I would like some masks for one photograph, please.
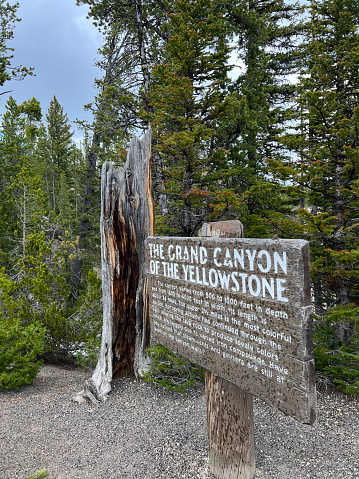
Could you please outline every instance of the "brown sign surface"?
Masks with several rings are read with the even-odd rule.
[[[151,334],[152,338],[212,372],[234,383],[243,389],[275,406],[287,414],[305,423],[314,423],[316,412],[315,379],[311,327],[311,306],[309,272],[309,247],[307,242],[298,240],[236,239],[148,237],[146,241],[146,270],[149,282]]]

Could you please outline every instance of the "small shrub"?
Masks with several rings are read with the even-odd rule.
[[[154,383],[155,385],[163,387],[168,391],[172,391],[185,392],[188,388],[192,386],[199,380],[204,380],[204,376],[203,369],[197,365],[186,360],[167,348],[159,344],[145,350],[151,359],[151,368],[146,372],[142,372],[145,381]]]
[[[11,278],[5,274],[4,270],[0,270],[0,311],[4,312],[4,319],[13,321],[18,320],[18,324],[22,327],[33,325],[37,328],[41,325],[46,332],[43,351],[45,360],[73,361],[78,353],[78,363],[91,367],[94,363],[99,347],[102,323],[102,293],[101,280],[93,270],[89,271],[80,296],[76,301],[72,297],[68,268],[68,259],[67,254],[63,249],[72,245],[67,241],[63,241],[64,245],[55,247],[52,241],[48,241],[44,234],[28,235],[25,254],[18,262],[16,275]]]
[[[88,371],[94,369],[96,366],[98,359],[99,352],[101,344],[101,336],[96,337],[98,338],[91,339],[79,346],[80,350],[75,353],[76,356],[75,363],[76,366]]]
[[[31,383],[35,377],[42,363],[39,359],[39,355],[43,353],[45,345],[46,328],[37,320],[33,321],[24,314],[23,306],[14,293],[15,289],[14,282],[10,280],[4,272],[4,270],[0,270],[0,389],[7,389],[16,388]]]
[[[46,331],[40,323],[34,323],[24,326],[20,320],[12,318],[6,319],[2,313],[0,319],[0,389],[6,389],[17,388],[24,385],[30,384],[35,378],[42,363],[37,357],[44,351],[44,343]]]
[[[334,383],[339,390],[352,395],[359,396],[359,308],[352,305],[347,305],[334,307],[324,315],[323,318],[316,318],[314,330],[314,354],[317,373],[326,376],[330,382]]]
[[[48,477],[48,473],[46,469],[43,469],[38,471],[33,475],[31,475],[27,478],[30,479],[44,479]]]
[[[102,282],[95,271],[89,270],[86,283],[86,289],[77,302],[76,311],[73,322],[74,326],[76,350],[75,354],[76,358],[75,364],[85,369],[93,369],[96,365],[101,344],[102,316]]]

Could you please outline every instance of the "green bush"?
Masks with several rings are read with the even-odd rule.
[[[43,469],[38,471],[33,475],[29,476],[28,479],[44,479],[48,477],[48,473],[46,469]]]
[[[86,347],[91,353],[97,345],[96,340],[101,333],[102,317],[102,299],[101,280],[93,270],[89,271],[82,288],[82,293],[78,299],[73,298],[71,288],[71,279],[69,257],[72,253],[73,244],[65,238],[58,244],[54,245],[53,241],[48,241],[43,233],[27,236],[25,255],[19,260],[17,274],[11,282],[9,293],[13,299],[17,316],[26,324],[35,323],[40,323],[46,328],[45,353],[47,358],[76,356],[79,351],[86,351]]]
[[[42,363],[38,358],[42,353],[44,349],[44,342],[46,330],[40,323],[34,323],[24,326],[20,320],[11,317],[7,320],[2,313],[0,316],[0,389],[6,389],[17,388],[24,385],[29,384],[34,380]]]
[[[72,324],[68,319],[71,315],[71,304],[69,300],[71,292],[71,287],[67,279],[68,275],[66,261],[66,255],[62,246],[55,246],[53,242],[46,239],[45,234],[41,233],[27,236],[25,255],[18,261],[18,275],[14,280],[13,298],[18,302],[19,316],[26,322],[40,322],[46,329],[45,353],[50,353],[54,354],[67,352],[74,339]]]
[[[77,357],[77,363],[83,366],[91,367],[95,365],[100,344],[102,321],[102,295],[101,280],[93,270],[89,271],[80,296],[76,301],[72,298],[68,267],[68,252],[71,247],[69,242],[63,241],[63,245],[54,247],[53,242],[47,240],[44,234],[38,234],[27,237],[25,254],[19,259],[16,274],[11,278],[0,269],[0,358],[1,388],[10,388],[30,383],[35,377],[41,363],[38,359],[40,355],[50,360],[54,358],[67,359]]]
[[[322,318],[316,317],[314,325],[314,352],[316,371],[321,375],[323,375],[336,385],[339,390],[352,395],[359,396],[359,308],[354,305],[347,305],[343,306],[338,306],[328,311]]]
[[[35,377],[42,363],[39,359],[39,355],[43,354],[46,329],[39,321],[30,321],[26,318],[22,317],[20,313],[21,306],[14,293],[14,283],[5,275],[3,270],[0,270],[0,382],[0,389],[5,389],[16,388],[31,383]]]
[[[151,359],[151,368],[146,372],[142,372],[145,381],[154,383],[155,385],[163,387],[168,391],[172,391],[185,392],[188,388],[192,386],[199,380],[204,380],[204,376],[203,369],[181,357],[169,349],[159,344],[145,350]]]
[[[73,324],[75,336],[76,352],[76,365],[85,369],[93,369],[96,365],[101,344],[102,316],[102,282],[95,271],[89,270],[87,277],[85,290],[78,300],[76,307],[76,312],[73,320]]]

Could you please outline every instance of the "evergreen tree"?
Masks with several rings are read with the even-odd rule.
[[[117,70],[117,74],[112,76],[112,80],[119,79],[119,73],[122,77],[122,95],[126,90],[126,95],[139,102],[147,109],[149,105],[148,95],[151,82],[151,67],[157,59],[161,57],[161,49],[164,40],[168,39],[167,28],[167,16],[172,9],[170,2],[161,0],[131,0],[127,1],[109,0],[78,0],[79,4],[90,4],[89,13],[98,29],[107,31],[104,47],[102,51],[104,58],[108,58],[108,49],[113,50],[116,43],[116,55],[112,60],[113,73]],[[132,109],[132,105],[128,109],[128,114]],[[136,121],[140,120],[138,114]],[[132,122],[136,118],[132,116]],[[113,83],[107,84],[112,87]]]
[[[311,15],[303,52],[303,66],[293,118],[297,120],[297,131],[282,137],[283,144],[296,153],[291,162],[278,164],[277,174],[292,185],[288,191],[298,204],[301,221],[305,226],[304,232],[315,246],[313,258],[317,265],[314,272],[326,290],[324,301],[327,306],[338,304],[344,305],[357,299],[357,276],[351,272],[351,266],[356,260],[355,252],[351,260],[346,249],[355,251],[358,247],[356,230],[357,226],[359,155],[359,138],[357,133],[359,105],[358,91],[359,87],[358,66],[359,35],[357,31],[359,23],[359,6],[355,0],[332,0],[319,3],[313,1],[310,11]]]
[[[41,230],[43,214],[44,214],[43,205],[43,196],[41,186],[41,177],[32,173],[28,168],[23,167],[16,177],[11,179],[11,184],[10,188],[13,196],[15,209],[17,214],[17,228],[14,232],[14,241],[17,237],[20,248],[15,246],[12,253],[16,253],[17,258],[25,258],[27,238],[31,234],[39,233]]]
[[[358,266],[359,252],[358,231],[359,139],[358,133],[359,119],[359,54],[359,3],[355,0],[326,0],[319,3],[313,1],[310,6],[310,14],[303,51],[303,64],[293,117],[297,124],[296,131],[289,132],[282,138],[283,144],[294,152],[291,162],[272,161],[272,170],[281,182],[288,199],[294,208],[292,230],[311,242],[312,273],[317,315],[324,315],[323,319],[317,322],[317,364],[328,371],[336,369],[336,378],[343,389],[353,392],[355,388],[359,392],[359,378],[352,365],[359,362],[358,346],[359,282]],[[338,370],[342,373],[341,379]]]
[[[40,104],[38,100],[34,96],[31,100],[25,101],[21,104],[21,111],[26,115],[27,126],[26,130],[29,140],[35,142],[37,138],[39,131],[39,123],[42,118],[42,112]]]
[[[126,154],[126,146],[130,136],[135,129],[147,127],[145,123],[138,113],[140,105],[148,105],[148,95],[150,83],[150,66],[153,61],[153,52],[158,50],[158,42],[153,41],[153,37],[159,38],[158,34],[162,29],[160,18],[164,20],[166,8],[159,8],[156,2],[143,2],[139,0],[122,1],[106,0],[78,0],[78,4],[89,4],[89,13],[94,23],[104,35],[104,44],[100,51],[101,59],[97,64],[103,72],[103,76],[95,81],[98,91],[95,101],[85,107],[91,109],[94,115],[93,125],[86,125],[87,132],[91,131],[92,135],[86,146],[86,157],[87,161],[85,191],[82,204],[81,219],[79,227],[79,254],[73,266],[73,280],[75,287],[81,282],[83,263],[82,251],[91,249],[95,253],[93,238],[98,232],[100,178],[98,168],[103,161],[125,162]]]
[[[49,187],[48,196],[50,198],[51,208],[54,213],[58,215],[59,211],[57,202],[57,198],[59,191],[59,182],[62,173],[68,184],[71,180],[70,162],[69,159],[72,153],[73,147],[72,137],[74,133],[71,129],[67,116],[63,111],[63,108],[54,96],[50,103],[48,111],[46,115],[47,127],[47,169],[50,180],[47,185]]]
[[[6,111],[3,117],[1,126],[2,136],[1,134],[0,147],[1,156],[0,163],[0,248],[4,254],[4,256],[2,264],[8,264],[9,254],[17,246],[13,235],[15,230],[19,228],[19,224],[22,220],[14,192],[19,190],[13,188],[16,182],[16,178],[21,174],[23,167],[27,170],[29,176],[38,176],[38,166],[33,155],[36,142],[36,133],[37,123],[41,118],[41,109],[38,101],[34,98],[20,105],[18,105],[11,95],[6,104]]]
[[[1,127],[1,149],[2,155],[1,162],[2,172],[1,179],[5,181],[9,179],[11,175],[16,175],[28,160],[33,146],[28,140],[29,140],[27,133],[27,124],[22,105],[18,105],[14,98],[10,96],[5,106],[5,114],[3,115]]]
[[[16,3],[11,5],[5,0],[0,0],[0,86],[3,86],[5,82],[9,81],[12,79],[21,80],[27,75],[32,73],[32,68],[28,68],[23,66],[12,66],[11,61],[13,57],[13,48],[8,46],[8,41],[12,39],[14,35],[13,32],[16,22],[21,20],[15,15],[20,4]],[[3,91],[0,95],[8,92]]]
[[[239,214],[246,227],[248,234],[259,236],[268,233],[266,228],[258,228],[257,216],[268,216],[270,209],[275,204],[279,206],[277,199],[268,182],[266,158],[286,155],[285,149],[278,142],[276,137],[288,126],[286,112],[291,103],[296,87],[291,81],[291,76],[297,71],[298,49],[298,41],[303,28],[301,21],[302,7],[296,3],[284,0],[268,1],[252,1],[225,2],[226,16],[228,25],[234,36],[238,58],[240,72],[230,88],[238,97],[239,106],[234,120],[226,122],[222,134],[224,147],[230,150],[229,162],[230,174],[227,184],[238,196],[225,196],[223,207],[233,209],[226,215],[232,217]],[[231,199],[235,200],[231,205],[227,202]],[[268,194],[271,198],[268,202]]]
[[[178,0],[173,5],[173,11],[170,15],[168,25],[169,38],[165,47],[163,61],[153,68],[153,83],[151,95],[151,106],[153,113],[149,115],[157,144],[156,148],[162,160],[164,180],[163,191],[168,199],[169,216],[162,219],[164,231],[176,232],[184,236],[192,236],[211,212],[223,174],[226,152],[217,145],[217,132],[233,114],[236,103],[226,91],[229,49],[226,40],[226,32],[224,19],[212,0],[198,0],[194,1]]]

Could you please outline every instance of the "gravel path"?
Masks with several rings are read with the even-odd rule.
[[[113,391],[108,401],[97,406],[73,403],[69,398],[81,389],[88,374],[80,370],[66,369],[53,366],[43,366],[34,384],[15,392],[0,392],[0,479],[26,478],[38,469],[47,468],[50,479],[173,479],[212,478],[208,471],[204,387],[201,383],[185,395],[171,394],[144,382],[125,379],[115,381]],[[359,479],[359,399],[325,392],[318,394],[318,422],[313,426],[302,425],[260,401],[255,401],[255,419],[257,479]]]

